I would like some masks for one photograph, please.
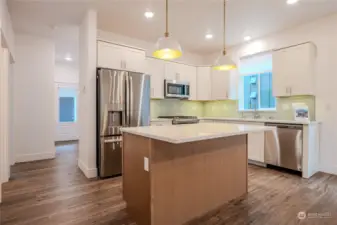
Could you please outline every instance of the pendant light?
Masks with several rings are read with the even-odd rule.
[[[223,34],[223,48],[224,46],[222,53],[218,58],[213,66],[214,71],[215,70],[226,71],[234,69],[238,68],[237,67],[233,60],[227,55],[226,54],[226,34],[225,36],[226,30],[226,1],[228,0],[224,0],[224,10],[223,15],[224,15]]]
[[[164,59],[169,60],[178,58],[182,56],[182,50],[180,44],[175,40],[169,36],[168,27],[168,0],[166,0],[166,31],[164,35],[164,37],[159,38],[156,44],[156,49],[153,53],[153,57],[161,59]]]

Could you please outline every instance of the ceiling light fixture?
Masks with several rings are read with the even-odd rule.
[[[154,13],[150,11],[146,11],[144,14],[144,16],[148,19],[150,19],[154,17]]]
[[[226,28],[226,1],[228,0],[224,0],[224,10],[223,14],[224,18],[223,31],[223,49],[222,53],[218,58],[213,66],[214,71],[215,70],[226,71],[234,69],[238,68],[237,67],[233,60],[228,56],[226,54],[226,34],[225,36]]]
[[[169,36],[168,25],[168,0],[166,0],[166,30],[164,36],[164,37],[159,38],[156,44],[156,49],[153,53],[153,57],[161,59],[164,59],[169,60],[178,58],[182,56],[182,50],[180,44],[175,40]]]
[[[206,34],[205,37],[207,39],[212,39],[213,37],[213,35],[211,34]]]
[[[251,40],[251,36],[245,36],[244,39],[246,41],[250,41]]]
[[[69,61],[73,61],[73,58],[69,56],[67,56],[64,58],[65,60],[71,62]]]
[[[292,5],[298,3],[299,0],[287,0],[287,4],[290,5]]]

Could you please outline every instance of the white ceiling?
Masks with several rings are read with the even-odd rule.
[[[89,7],[95,7],[98,11],[98,25],[100,29],[136,38],[154,43],[158,37],[164,34],[165,0],[38,0],[9,0],[9,7],[12,15],[15,30],[32,32],[47,35],[54,31],[55,27],[79,24],[85,11]],[[337,12],[337,0],[301,0],[298,4],[290,6],[286,4],[286,0],[229,0],[227,11],[227,28],[226,37],[228,45],[235,45],[243,42],[243,37],[249,35],[256,38],[304,23],[332,13]],[[183,48],[187,51],[200,54],[212,53],[222,48],[222,0],[170,0],[169,27],[172,36],[179,40]],[[146,9],[152,10],[155,14],[154,19],[148,20],[143,16]],[[214,39],[206,41],[204,37],[207,32],[213,33]]]

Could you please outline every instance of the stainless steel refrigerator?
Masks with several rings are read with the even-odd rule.
[[[97,157],[97,164],[99,177],[104,178],[114,176],[121,175],[122,171],[122,138],[120,128],[123,127],[129,127],[146,126],[150,125],[150,76],[145,74],[108,69],[98,68],[97,71]]]

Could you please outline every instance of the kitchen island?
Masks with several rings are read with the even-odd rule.
[[[262,132],[273,129],[272,127],[232,124],[201,123],[203,124],[195,124],[171,126],[159,126],[123,128],[123,197],[127,204],[127,211],[138,225],[181,225],[219,207],[229,201],[247,193],[248,178],[247,169],[248,165],[247,148],[247,134],[253,132]]]

